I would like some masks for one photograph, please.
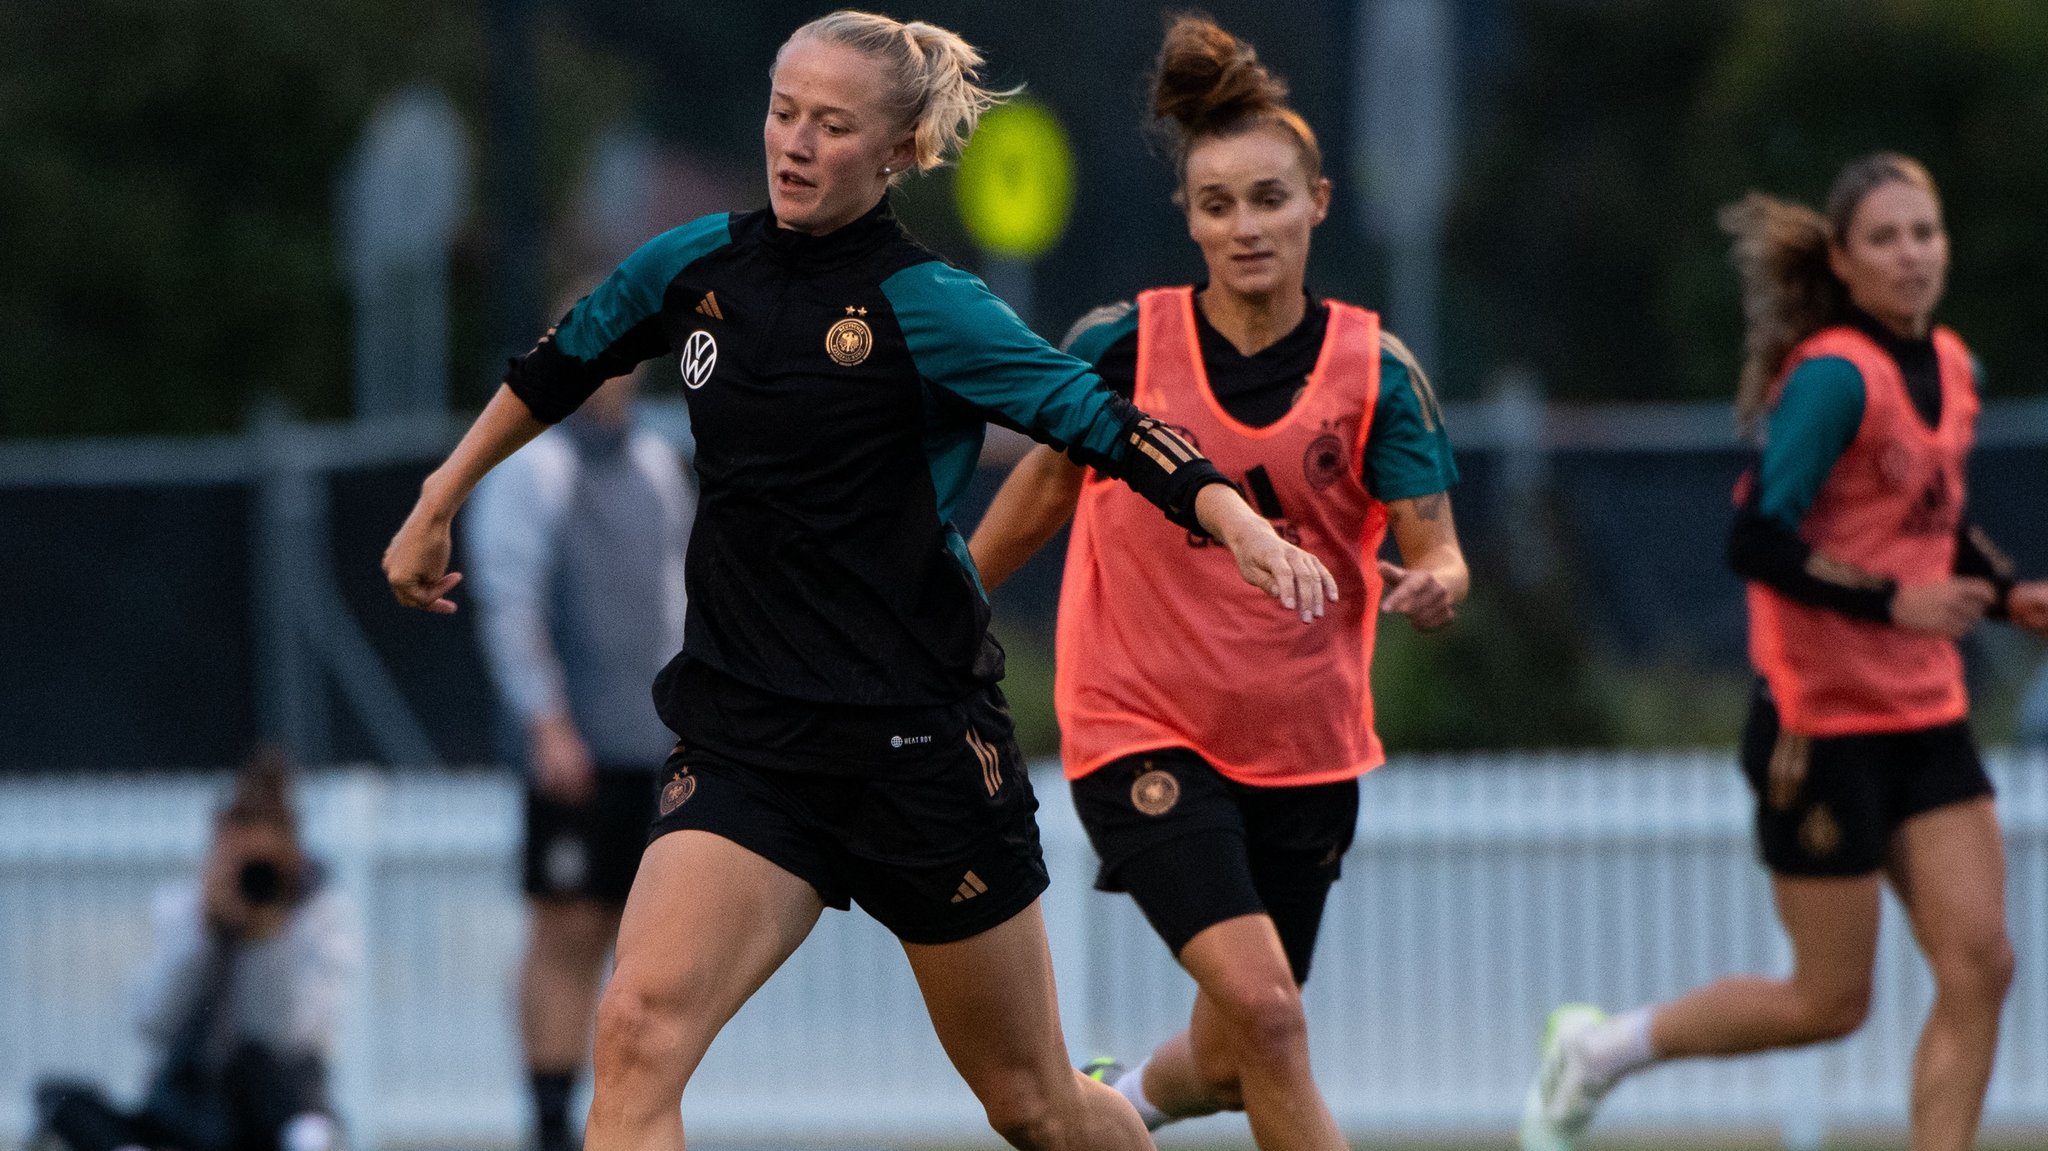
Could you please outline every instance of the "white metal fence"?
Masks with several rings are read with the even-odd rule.
[[[1367,779],[1359,837],[1332,902],[1308,996],[1317,1071],[1344,1127],[1359,1134],[1456,1135],[1510,1130],[1546,1009],[1567,997],[1623,1006],[1670,994],[1723,972],[1782,969],[1787,957],[1750,844],[1748,799],[1728,754],[1494,756],[1397,762]],[[523,914],[516,893],[517,791],[501,774],[317,772],[305,795],[309,837],[364,908],[369,948],[336,1073],[341,1102],[362,1146],[517,1142],[526,1110],[510,1007]],[[217,779],[135,776],[0,780],[0,1144],[23,1134],[32,1079],[47,1072],[89,1073],[131,1092],[144,1071],[120,993],[147,948],[146,905],[153,886],[197,861]],[[772,1138],[866,1142],[983,1136],[978,1109],[939,1051],[898,948],[859,912],[833,915],[715,1044],[686,1101],[692,1132],[713,1141]],[[1781,1128],[1794,1145],[1812,1145],[1827,1126],[1902,1123],[1913,1039],[1931,987],[1895,908],[1889,907],[1871,1021],[1854,1039],[1813,1052],[1657,1069],[1621,1089],[1602,1125],[1656,1128]],[[1072,1050],[1136,1055],[1182,1024],[1192,989],[1126,899],[1090,892],[1093,858],[1056,776],[1038,774],[1053,887],[1046,902]],[[2011,999],[1987,1116],[1992,1127],[2048,1127],[2048,986],[2036,965],[2048,949],[2048,757],[1994,756],[2012,865],[2009,907],[2023,969]],[[1241,1134],[1241,1119],[1224,1116],[1174,1129],[1167,1143]]]

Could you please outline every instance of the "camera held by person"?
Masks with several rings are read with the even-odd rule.
[[[156,1066],[142,1103],[132,1111],[115,1108],[91,1083],[49,1080],[37,1086],[36,1103],[44,1137],[72,1151],[167,1148],[183,1151],[330,1151],[340,1140],[326,1097],[326,1065],[345,992],[359,962],[360,941],[355,909],[342,893],[324,885],[320,867],[301,848],[285,764],[275,752],[258,752],[238,773],[229,802],[218,812],[199,878],[165,886],[153,902],[153,951],[133,993],[138,1029],[156,1050]]]

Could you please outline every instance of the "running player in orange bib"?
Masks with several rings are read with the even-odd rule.
[[[2005,927],[2003,849],[1991,789],[1966,722],[1968,706],[1955,640],[1987,614],[2048,635],[2048,581],[2015,582],[2010,562],[1965,515],[1965,467],[1978,409],[1976,364],[1955,332],[1931,325],[1950,257],[1937,191],[1922,165],[1886,152],[1852,161],[1835,180],[1826,215],[1754,193],[1724,211],[1751,325],[1736,411],[1746,430],[1765,433],[1759,465],[1743,478],[1728,554],[1748,585],[1751,657],[1761,676],[1742,744],[1743,768],[1757,796],[1757,833],[1795,965],[1789,978],[1727,977],[1673,1001],[1606,1018],[1585,1004],[1554,1011],[1521,1131],[1524,1151],[1573,1148],[1603,1094],[1626,1074],[1663,1059],[1778,1049],[1846,1036],[1863,1022],[1870,1000],[1882,881],[1893,883],[1935,977],[1936,995],[1915,1059],[1910,1115],[1913,1151],[1960,1151],[1972,1145],[1993,1063],[1999,1015],[2015,962]]]
[[[1049,448],[1032,452],[1007,481],[970,545],[985,582],[998,584],[1073,516],[1059,617],[1056,701],[1066,770],[1080,815],[1102,859],[1099,887],[1128,891],[1199,986],[1190,1026],[1132,1070],[1104,1059],[1086,1069],[1124,1093],[1153,1128],[1177,1118],[1242,1108],[1264,1151],[1335,1151],[1345,1146],[1311,1076],[1301,997],[1327,893],[1354,832],[1361,776],[1385,758],[1373,727],[1368,671],[1378,613],[1402,613],[1423,629],[1448,625],[1469,583],[1445,491],[1457,477],[1440,412],[1420,368],[1370,311],[1304,292],[1310,236],[1331,201],[1314,135],[1251,48],[1205,18],[1181,17],[1171,25],[1160,58],[1152,107],[1169,131],[1188,228],[1209,269],[1206,286],[1160,288],[1082,318],[1068,348],[1212,458],[1283,535],[1324,558],[1341,591],[1320,623],[1268,625],[1227,553],[1168,525],[1154,526],[1106,480]],[[1375,560],[1390,527],[1405,567]]]

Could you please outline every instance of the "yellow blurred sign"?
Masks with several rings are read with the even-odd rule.
[[[982,116],[977,131],[960,157],[955,185],[956,203],[963,222],[977,245],[990,254],[1025,260],[1039,258],[1060,239],[1070,216],[1074,189],[1071,151],[1064,130],[1050,109],[1036,102],[1020,101],[998,106]]]

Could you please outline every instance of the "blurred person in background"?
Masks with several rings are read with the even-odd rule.
[[[1002,651],[988,635],[989,605],[952,518],[992,418],[1052,442],[1137,489],[1182,527],[1222,541],[1242,575],[1312,629],[1337,589],[1316,557],[1284,541],[1196,450],[1034,334],[982,284],[914,243],[895,217],[886,193],[905,174],[946,163],[1001,94],[979,86],[980,55],[950,30],[842,10],[800,27],[776,53],[763,128],[768,209],[708,216],[649,241],[510,368],[506,382],[422,492],[385,554],[385,573],[400,604],[450,613],[450,524],[469,492],[490,469],[583,403],[602,381],[673,350],[688,390],[701,499],[687,558],[690,603],[683,649],[655,682],[660,714],[680,739],[620,927],[616,968],[600,1004],[588,1146],[603,1151],[682,1146],[680,1097],[714,1036],[807,937],[826,906],[860,905],[901,940],[941,1043],[997,1130],[1016,1147],[1138,1151],[1149,1140],[1124,1099],[1067,1066],[1041,909],[1046,874],[1028,779],[1001,691]],[[802,1091],[804,1052],[791,1052],[790,1090]]]
[[[520,1028],[532,1097],[537,1151],[570,1151],[576,1144],[569,1120],[570,1094],[587,1058],[602,971],[654,817],[660,766],[673,742],[649,699],[647,685],[682,642],[685,608],[683,563],[696,501],[694,486],[670,444],[632,419],[637,377],[629,374],[607,382],[577,411],[492,472],[478,487],[465,523],[483,648],[506,714],[517,723],[527,772],[523,887],[529,899],[529,931],[519,990]]]
[[[339,1143],[327,1097],[326,1071],[344,998],[360,962],[361,942],[356,910],[343,894],[324,883],[319,865],[307,856],[300,843],[286,769],[279,754],[259,751],[238,773],[230,800],[217,816],[199,878],[164,887],[153,902],[154,947],[133,994],[139,1031],[156,1052],[156,1066],[140,1109],[117,1109],[91,1084],[51,1081],[38,1086],[35,1102],[43,1134],[73,1151],[168,1147],[177,1151],[328,1151]]]
[[[1075,806],[1102,861],[1097,886],[1129,893],[1199,988],[1188,1027],[1131,1069],[1104,1058],[1084,1069],[1126,1096],[1151,1127],[1224,1109],[1243,1110],[1263,1151],[1335,1151],[1346,1146],[1312,1077],[1301,997],[1329,890],[1355,833],[1361,776],[1385,760],[1373,723],[1369,670],[1378,613],[1402,613],[1424,631],[1449,625],[1470,584],[1446,492],[1458,476],[1440,411],[1422,369],[1372,312],[1304,290],[1311,236],[1332,200],[1315,135],[1251,47],[1203,16],[1171,21],[1154,76],[1151,108],[1171,147],[1179,205],[1209,273],[1205,284],[1155,289],[1082,317],[1066,343],[1115,389],[1166,422],[1242,485],[1279,532],[1326,559],[1341,591],[1330,622],[1308,633],[1274,617],[1211,542],[1158,521],[1136,498],[1048,445],[1034,448],[1007,479],[971,542],[984,581],[996,587],[1073,518],[1059,609],[1056,706]],[[1390,527],[1403,564],[1376,558]]]
[[[1521,1128],[1525,1151],[1574,1148],[1602,1096],[1624,1076],[1664,1059],[1749,1053],[1842,1038],[1868,1015],[1883,882],[1894,887],[1934,976],[1935,998],[1915,1055],[1909,1133],[1913,1151],[1961,1151],[1972,1146],[1994,1061],[2000,1012],[2015,966],[2005,920],[2005,860],[1992,789],[1971,734],[1957,638],[1987,615],[2048,636],[2048,581],[2016,582],[2011,563],[1967,516],[1964,481],[1978,407],[1979,368],[1958,335],[1931,322],[1945,285],[1950,250],[1935,182],[1916,160],[1881,152],[1848,163],[1829,190],[1826,215],[1755,192],[1725,210],[1749,328],[1736,412],[1746,432],[1762,436],[1761,458],[1741,482],[1729,561],[1749,584],[1750,654],[1760,676],[1742,742],[1742,767],[1757,797],[1757,835],[1794,960],[1789,977],[1729,976],[1676,999],[1607,1018],[1588,1004],[1553,1011]]]

